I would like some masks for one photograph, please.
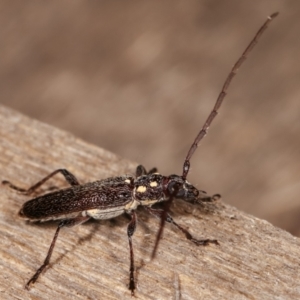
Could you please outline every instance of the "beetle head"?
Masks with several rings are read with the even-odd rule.
[[[187,181],[180,176],[176,175],[171,175],[168,177],[168,181],[166,185],[166,191],[169,196],[173,195],[176,199],[181,199],[188,202],[193,202],[198,198],[199,194],[199,190]]]

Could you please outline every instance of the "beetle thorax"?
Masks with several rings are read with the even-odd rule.
[[[133,194],[135,199],[140,202],[141,205],[146,206],[150,206],[156,203],[168,200],[172,194],[175,198],[183,199],[183,200],[191,202],[197,199],[199,195],[199,191],[192,185],[188,181],[177,175],[163,176],[157,173],[138,176],[134,182],[134,192]],[[173,189],[176,187],[176,190]]]
[[[139,201],[141,205],[148,206],[150,206],[158,202],[164,201],[167,200],[164,193],[164,187],[165,177],[160,174],[156,173],[144,175],[137,177],[134,183],[134,192],[133,194],[135,199]]]

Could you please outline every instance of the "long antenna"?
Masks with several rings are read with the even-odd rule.
[[[246,49],[232,68],[229,74],[226,79],[221,91],[213,108],[213,109],[205,122],[203,126],[189,150],[183,165],[183,173],[182,178],[185,180],[187,177],[190,167],[190,160],[192,156],[197,148],[198,144],[207,133],[209,127],[213,120],[216,116],[225,96],[226,96],[227,90],[233,78],[237,72],[239,68],[246,59],[248,54],[253,48],[262,34],[267,28],[269,24],[278,14],[278,11],[269,16],[265,22],[260,28]],[[169,209],[175,196],[178,190],[175,188],[173,193],[170,195],[170,199],[165,203],[163,211],[161,215],[161,222],[159,231],[157,235],[155,245],[152,254],[152,259],[155,257],[159,242],[163,233],[164,226],[167,218]]]
[[[257,43],[258,40],[263,33],[267,28],[269,24],[278,14],[278,11],[269,16],[268,18],[258,31],[246,49],[232,68],[229,74],[226,79],[221,91],[218,97],[213,109],[204,124],[202,128],[196,137],[193,143],[188,152],[183,165],[183,171],[182,178],[185,180],[187,177],[190,167],[190,160],[192,156],[197,148],[199,143],[205,135],[206,135],[210,125],[215,117],[217,116],[219,109],[227,93],[228,88],[233,78],[236,74],[238,70],[243,63],[246,59],[249,53],[254,47]]]

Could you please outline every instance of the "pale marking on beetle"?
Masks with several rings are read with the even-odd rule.
[[[142,193],[146,192],[147,188],[146,186],[139,186],[136,190],[137,192]]]
[[[147,206],[152,206],[154,204],[164,200],[163,197],[160,201],[159,199],[153,200],[149,199],[140,201],[142,202],[142,205]]]
[[[111,208],[109,209],[104,210],[100,209],[94,209],[88,210],[82,213],[83,216],[89,216],[95,219],[104,219],[113,218],[124,213],[124,209],[120,208]]]
[[[140,202],[136,200],[135,200],[131,202],[126,205],[125,206],[125,211],[129,211],[134,210],[140,205]]]
[[[151,187],[157,187],[158,183],[156,181],[152,181],[150,184]]]

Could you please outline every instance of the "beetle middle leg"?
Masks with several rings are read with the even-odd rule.
[[[130,223],[128,224],[127,231],[128,238],[129,242],[130,252],[130,273],[129,284],[129,288],[131,291],[131,295],[134,296],[135,285],[134,272],[134,257],[132,241],[132,237],[135,231],[136,227],[136,222],[137,220],[136,213],[133,211],[130,213],[132,218],[131,219]]]
[[[61,228],[64,227],[72,227],[76,225],[78,225],[85,222],[91,218],[89,217],[78,216],[78,217],[70,219],[61,220],[57,228],[54,236],[49,249],[46,257],[42,265],[41,266],[27,283],[25,287],[28,289],[30,288],[30,285],[35,283],[39,276],[43,271],[49,264],[56,241]]]
[[[31,194],[38,188],[48,180],[52,177],[58,173],[61,173],[69,184],[72,186],[80,185],[79,184],[79,183],[75,176],[67,170],[65,169],[57,169],[41,180],[29,188],[27,189],[21,188],[17,186],[6,180],[4,180],[3,179],[2,184],[7,185],[11,188],[26,195],[30,195]]]
[[[211,243],[218,245],[219,245],[218,241],[214,239],[203,239],[199,240],[194,238],[189,232],[189,231],[185,229],[174,221],[172,217],[171,217],[169,213],[167,213],[165,220],[165,221],[174,225],[181,231],[185,234],[186,238],[194,243],[194,244],[199,245],[205,246]],[[153,215],[161,219],[163,217],[164,211],[165,210],[158,209],[154,209],[150,207],[146,207],[145,205],[145,209]]]

